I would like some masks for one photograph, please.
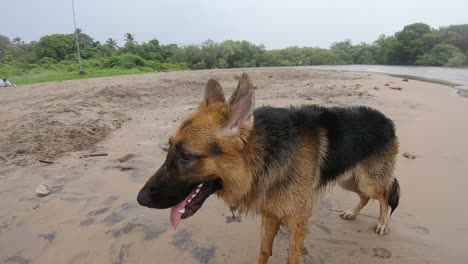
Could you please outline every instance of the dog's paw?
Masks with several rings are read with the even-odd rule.
[[[389,233],[389,229],[387,225],[385,224],[378,223],[374,226],[374,230],[377,234],[381,235],[385,235]]]
[[[356,216],[357,215],[352,209],[348,209],[348,210],[343,211],[340,215],[341,218],[347,220],[353,220]]]

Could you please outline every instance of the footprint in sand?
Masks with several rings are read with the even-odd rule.
[[[375,257],[385,258],[387,259],[391,258],[392,254],[392,252],[384,248],[373,248],[372,250]]]
[[[94,219],[92,218],[87,218],[87,219],[80,221],[80,226],[86,226],[90,225],[94,223]]]
[[[430,229],[423,226],[416,226],[412,228],[418,232],[418,233],[425,234],[430,234]]]
[[[3,260],[7,263],[11,263],[26,264],[30,263],[30,260],[22,257],[23,256],[15,255],[17,256],[12,256],[5,259]]]
[[[134,158],[138,156],[135,154],[128,154],[118,159],[119,162],[122,163]]]
[[[157,239],[161,235],[168,230],[167,226],[157,226],[151,225],[153,226],[143,225],[143,230],[145,234],[144,239],[145,240],[147,241]]]
[[[132,231],[137,225],[137,224],[133,222],[129,222],[127,223],[126,223],[120,227],[114,229],[110,232],[113,238],[116,238],[120,236],[128,233]]]
[[[104,204],[109,205],[113,203],[115,201],[119,199],[119,196],[109,196],[104,202]]]
[[[121,264],[125,263],[129,255],[129,252],[130,248],[135,244],[133,243],[126,243],[128,244],[123,244],[120,249],[119,254],[114,262],[116,264]]]
[[[312,222],[312,224],[319,228],[321,230],[325,233],[328,234],[332,234],[332,232],[330,228],[325,225],[321,223],[316,222]]]
[[[120,222],[126,218],[120,213],[118,212],[112,212],[111,214],[104,218],[104,220],[102,222],[108,225],[112,225]]]
[[[194,245],[194,243],[192,240],[192,234],[188,231],[184,229],[181,229],[173,235],[173,239],[171,243],[176,247],[182,250],[186,250],[190,247]]]
[[[316,254],[309,254],[307,248],[304,248],[302,252],[301,263],[306,264],[321,264],[325,263],[325,260],[321,257]]]
[[[183,251],[187,251],[190,250],[190,253],[193,259],[197,260],[201,264],[207,264],[215,257],[216,247],[213,245],[207,247],[199,245],[192,240],[192,235],[188,230],[182,229],[176,233],[173,237],[171,244]]]
[[[238,223],[242,222],[242,218],[239,214],[238,216],[232,215],[234,216],[226,216],[225,219],[226,223],[227,223],[240,222]]]
[[[390,250],[383,248],[376,248],[368,249],[362,248],[360,249],[362,253],[376,257],[387,259],[391,258],[392,257],[392,253]]]
[[[106,208],[97,209],[99,210],[92,211],[88,213],[88,216],[96,216],[104,213],[110,209],[110,207],[104,207]]]
[[[214,258],[216,247],[212,245],[213,246],[208,247],[196,246],[190,251],[190,253],[193,259],[197,260],[200,264],[207,264],[211,261],[210,260]]]
[[[45,234],[39,234],[38,237],[48,241],[48,243],[52,242],[55,238],[56,237],[54,233],[47,233]]]

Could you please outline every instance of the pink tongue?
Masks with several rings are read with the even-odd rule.
[[[179,212],[179,210],[184,209],[187,202],[192,196],[194,194],[195,194],[196,189],[195,189],[182,201],[178,204],[172,207],[171,206],[170,218],[170,222],[174,229],[176,230],[176,229],[179,224],[181,220],[182,213]]]
[[[181,209],[185,208],[185,206],[186,200],[183,200],[182,202],[172,207],[171,206],[170,218],[170,222],[174,229],[176,230],[176,229],[179,224],[180,223],[182,214],[178,211]]]

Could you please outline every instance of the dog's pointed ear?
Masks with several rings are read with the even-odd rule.
[[[224,93],[221,86],[219,82],[214,79],[209,79],[206,85],[203,102],[202,101],[202,105],[207,106],[214,103],[219,102],[220,102],[224,103],[225,101]]]
[[[238,85],[236,89],[233,93],[229,101],[229,120],[226,128],[230,131],[236,131],[242,128],[252,126],[254,121],[253,114],[255,103],[254,87],[252,81],[248,75],[245,72],[240,79]]]

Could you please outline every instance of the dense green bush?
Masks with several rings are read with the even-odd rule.
[[[127,54],[123,55],[113,56],[108,57],[103,60],[102,67],[107,68],[112,68],[116,67],[120,68],[124,68],[128,69],[146,65],[145,64],[145,62],[140,56],[134,55]]]
[[[312,53],[310,57],[306,60],[306,64],[309,65],[330,65],[341,64],[345,64],[345,63],[341,58],[339,54],[333,51],[324,49],[317,49],[316,51]]]
[[[68,35],[62,34],[55,34],[43,36],[35,46],[34,51],[39,58],[49,57],[54,59],[58,61],[65,59],[66,56],[75,52],[73,35],[69,34]]]
[[[467,64],[467,58],[464,54],[460,53],[458,53],[450,58],[444,65],[444,66],[453,67],[460,67]]]
[[[57,62],[58,61],[54,59],[49,57],[45,57],[41,59],[40,62],[41,65],[52,64],[56,64]]]
[[[418,65],[437,66],[442,66],[446,64],[452,59],[451,65],[456,64],[458,59],[464,61],[464,56],[462,52],[456,47],[450,44],[439,44],[433,47],[429,52],[419,56],[415,63]],[[460,66],[462,65],[457,65]]]
[[[12,76],[20,75],[23,74],[28,71],[28,67],[22,63],[21,63],[17,61],[11,61],[13,62],[5,63],[0,63],[0,77],[3,78],[9,78]]]

